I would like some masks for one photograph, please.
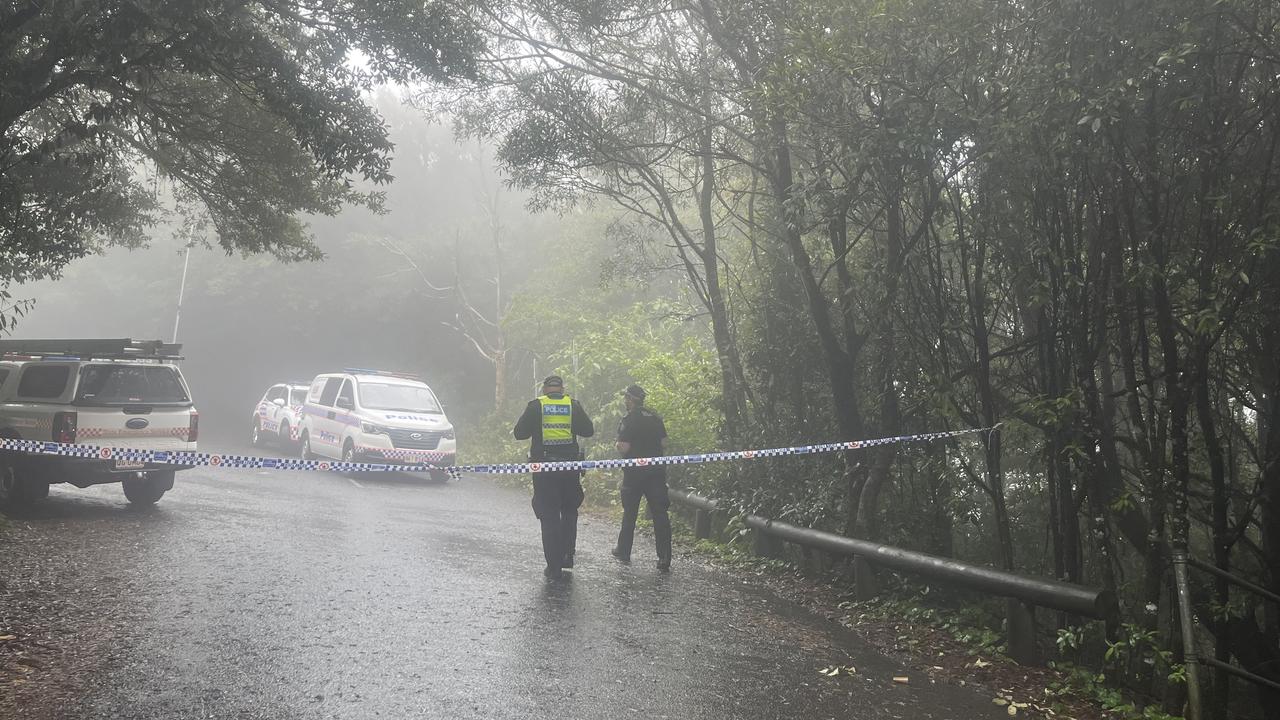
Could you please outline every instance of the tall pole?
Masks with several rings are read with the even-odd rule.
[[[182,305],[185,292],[185,285],[189,263],[191,244],[192,243],[188,242],[185,249],[185,254],[176,311],[175,312],[175,319],[172,343],[176,344],[178,339],[178,334]]]
[[[1176,548],[1173,552],[1173,561],[1181,631],[1184,654],[1185,680],[1187,691],[1187,703],[1185,717],[1189,720],[1202,720],[1202,705],[1199,672],[1200,663],[1195,640],[1195,623],[1191,606],[1187,567],[1188,563],[1188,551]]]

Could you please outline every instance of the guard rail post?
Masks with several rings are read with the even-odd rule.
[[[855,555],[851,557],[853,566],[855,598],[859,601],[865,601],[873,599],[879,594],[879,585],[876,578],[874,566],[864,557],[860,555]]]
[[[697,539],[707,539],[711,537],[712,523],[712,512],[698,507],[695,511],[694,534]]]
[[[1006,598],[1006,615],[1008,642],[1008,655],[1020,664],[1028,665],[1039,664],[1042,659],[1036,643],[1036,633],[1035,606],[1018,598]]]
[[[752,531],[752,551],[756,556],[764,558],[777,559],[782,555],[783,548],[781,542],[771,534],[762,529]]]

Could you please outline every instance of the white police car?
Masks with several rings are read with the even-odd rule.
[[[456,463],[456,442],[454,428],[445,415],[442,405],[429,386],[415,376],[374,370],[350,369],[343,372],[318,375],[313,381],[302,409],[299,437],[302,459],[328,458],[346,461],[431,466],[433,478],[448,477],[444,469]]]
[[[41,441],[69,446],[92,445],[104,449],[98,457],[55,454],[26,454],[19,452],[0,452],[0,504],[18,505],[46,497],[50,484],[64,482],[83,488],[95,484],[119,482],[131,504],[155,504],[174,485],[175,471],[184,467],[117,455],[109,447],[161,452],[196,452],[199,419],[189,389],[178,367],[180,346],[156,341],[134,341],[130,339],[60,339],[56,340],[0,340],[0,437],[16,440]]]
[[[251,441],[254,446],[259,446],[268,441],[273,441],[284,447],[290,447],[299,440],[299,433],[301,426],[302,409],[310,386],[304,382],[274,384],[266,391],[255,408],[251,420]]]

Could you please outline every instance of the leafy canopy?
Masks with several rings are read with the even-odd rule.
[[[299,214],[332,214],[349,202],[378,207],[379,194],[356,189],[389,182],[391,145],[382,118],[364,99],[375,85],[473,76],[478,40],[463,17],[461,4],[418,0],[183,0],[96,0],[25,2],[0,2],[0,284],[57,275],[66,262],[89,253],[101,243],[140,243],[161,211],[161,190],[171,188],[179,206],[208,226],[226,252],[268,252],[287,260],[319,257]]]

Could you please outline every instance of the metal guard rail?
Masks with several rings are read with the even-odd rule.
[[[988,567],[969,564],[951,559],[817,530],[800,527],[754,515],[748,515],[743,519],[747,527],[776,536],[785,541],[839,555],[863,558],[877,566],[919,575],[954,585],[999,596],[1016,598],[1037,606],[1055,609],[1082,616],[1105,620],[1110,618],[1116,609],[1116,598],[1110,591],[1090,588],[1056,580],[1030,577]],[[672,498],[685,505],[713,513],[719,509],[714,501],[698,495],[677,490],[670,490]]]
[[[1108,590],[1090,588],[1057,580],[1032,577],[887,545],[793,525],[750,514],[744,517],[744,524],[752,530],[801,546],[855,559],[855,573],[860,576],[869,573],[871,565],[920,576],[946,584],[1013,599],[1009,606],[1010,654],[1020,662],[1034,662],[1038,660],[1034,639],[1034,607],[1039,606],[1106,621],[1110,625],[1116,621],[1119,612],[1115,594]],[[710,537],[711,514],[720,510],[716,501],[689,492],[669,490],[672,501],[699,511],[695,523],[695,534],[700,538]],[[857,577],[856,581],[860,588],[875,585]]]

